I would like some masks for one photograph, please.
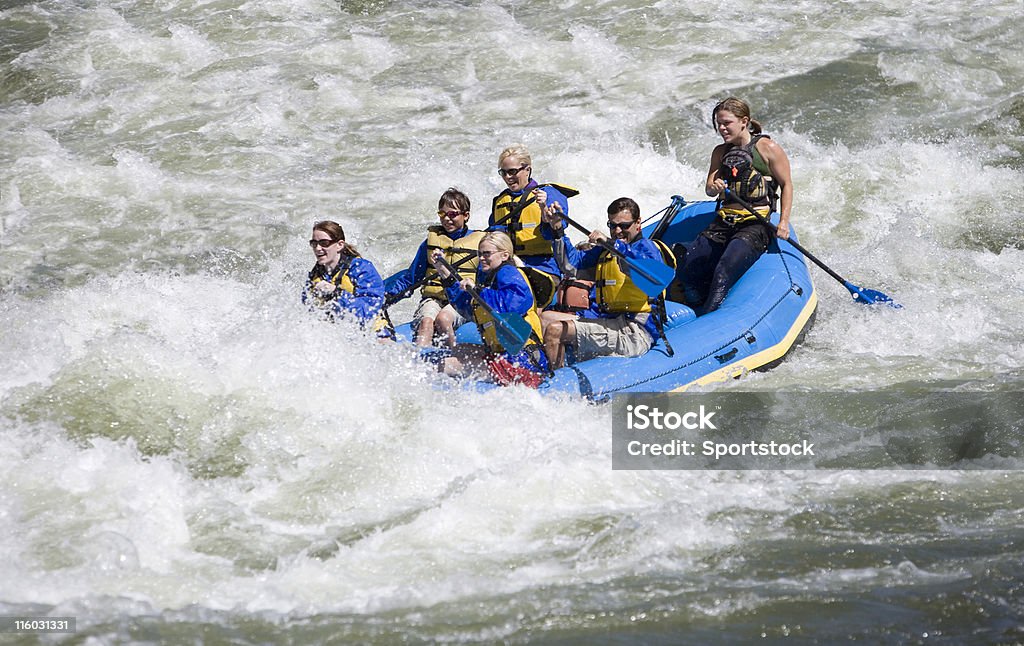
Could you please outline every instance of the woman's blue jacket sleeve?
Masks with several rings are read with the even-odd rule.
[[[513,264],[505,264],[498,269],[494,280],[489,287],[478,288],[478,292],[482,300],[498,313],[514,313],[525,315],[534,303],[534,297],[529,285],[519,270]],[[472,314],[472,297],[458,282],[446,289],[450,301],[462,315],[471,318]],[[483,282],[484,274],[478,271],[477,278],[478,284]]]

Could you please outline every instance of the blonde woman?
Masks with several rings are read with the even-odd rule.
[[[498,156],[498,172],[507,187],[494,198],[488,223],[488,231],[504,231],[511,238],[514,252],[526,266],[542,271],[558,279],[562,275],[554,255],[550,236],[544,237],[542,214],[557,203],[561,213],[569,215],[568,199],[578,194],[576,189],[553,183],[538,183],[533,177],[532,156],[523,144],[515,144],[503,150]],[[548,303],[541,303],[539,307],[544,308]]]
[[[540,322],[536,300],[524,271],[516,265],[512,240],[503,232],[492,231],[483,236],[478,247],[479,265],[475,279],[465,278],[460,280],[438,261],[444,256],[438,249],[431,256],[431,261],[445,286],[449,300],[459,313],[473,320],[479,328],[483,344],[461,344],[442,362],[441,371],[454,376],[475,372],[503,385],[520,384],[537,388],[549,373],[546,356],[542,350]],[[532,329],[529,340],[520,352],[510,354],[501,343],[496,327],[498,323],[479,301],[483,301],[495,314],[512,313],[523,316]],[[476,292],[477,297],[471,295],[469,288]]]

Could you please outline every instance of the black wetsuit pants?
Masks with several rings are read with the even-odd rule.
[[[714,222],[691,243],[687,246],[684,260],[679,269],[678,278],[683,284],[686,303],[700,315],[714,311],[719,307],[731,288],[765,251],[772,238],[772,232],[765,226],[757,221],[733,226],[717,218]]]

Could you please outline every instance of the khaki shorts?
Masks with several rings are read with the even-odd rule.
[[[575,321],[576,333],[576,360],[581,361],[600,356],[615,356],[632,357],[639,356],[649,351],[653,343],[653,339],[640,322],[628,320],[624,315],[611,319],[583,319]]]
[[[413,321],[418,321],[423,318],[428,317],[436,320],[441,311],[447,311],[454,316],[454,329],[457,329],[468,321],[458,313],[450,303],[442,305],[441,302],[433,298],[423,298],[420,302],[413,316]]]

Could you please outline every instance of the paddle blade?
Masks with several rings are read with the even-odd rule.
[[[496,335],[499,341],[508,353],[515,355],[521,351],[529,339],[533,330],[529,323],[520,315],[513,313],[494,313]]]
[[[629,275],[635,285],[649,297],[656,297],[662,293],[675,277],[675,270],[659,260],[647,259],[623,258],[623,262],[629,266],[630,270]]]
[[[887,305],[896,309],[902,309],[902,306],[887,295],[875,290],[863,288],[845,281],[844,286],[849,290],[855,301],[859,303],[872,305],[881,304]]]

